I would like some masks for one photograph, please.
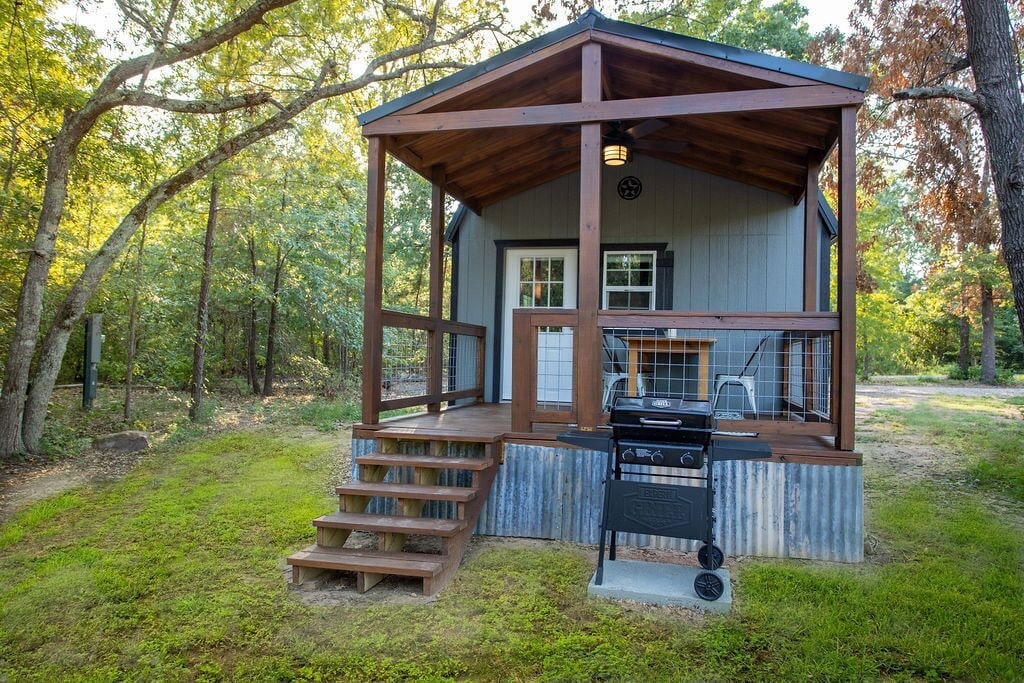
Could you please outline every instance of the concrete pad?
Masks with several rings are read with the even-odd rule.
[[[596,572],[588,586],[588,595],[612,599],[629,600],[654,604],[680,606],[707,612],[724,613],[729,612],[732,606],[731,583],[728,570],[721,568],[714,572],[723,580],[724,590],[721,597],[714,601],[703,600],[696,593],[693,586],[696,576],[704,570],[698,567],[630,560],[617,560],[604,562],[603,582],[600,586],[595,584]]]

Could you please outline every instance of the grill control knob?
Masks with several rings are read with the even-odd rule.
[[[632,462],[634,459],[634,454],[632,450],[627,449],[622,452],[621,456],[623,461],[628,462]]]
[[[694,464],[695,460],[691,453],[684,453],[681,457],[681,464],[685,466],[691,466]]]
[[[664,461],[664,457],[659,450],[651,455],[651,460],[654,465],[661,465]]]

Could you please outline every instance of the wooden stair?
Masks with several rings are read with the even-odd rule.
[[[463,435],[438,435],[383,429],[377,433],[379,452],[357,457],[359,481],[337,487],[339,512],[322,516],[312,521],[317,533],[316,544],[289,556],[287,562],[292,568],[292,583],[299,585],[328,571],[356,572],[356,588],[364,593],[390,574],[422,578],[424,595],[434,595],[450,580],[459,566],[498,467],[501,445],[498,439]],[[441,553],[405,552],[406,539],[411,536],[435,537],[440,541]],[[456,457],[446,455],[450,443],[480,443],[483,457]],[[345,546],[354,530],[377,534],[376,549]],[[470,472],[470,486],[437,485],[442,471]],[[448,502],[454,511],[454,518],[422,516],[429,501]],[[370,514],[366,509],[374,498],[392,499],[394,514]],[[398,453],[402,443],[429,444],[430,455]],[[390,472],[392,481],[384,481]]]

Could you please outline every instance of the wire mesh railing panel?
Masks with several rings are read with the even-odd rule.
[[[428,394],[429,360],[428,335],[427,330],[392,327],[384,326],[383,334],[381,396],[383,400],[387,400],[422,396]]]
[[[537,342],[537,354],[536,405],[539,410],[572,412],[573,404],[574,328],[566,326],[536,328]]]
[[[443,392],[452,392],[472,389],[477,386],[478,370],[478,337],[470,335],[454,333],[444,333],[442,353],[443,362],[441,387]]]
[[[712,401],[716,417],[721,420],[759,419],[764,420],[828,422],[831,416],[832,346],[830,333],[814,331],[713,329],[603,328],[602,404],[608,410],[619,395],[650,395]]]

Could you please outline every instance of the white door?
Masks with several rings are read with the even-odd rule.
[[[511,400],[512,312],[515,308],[525,307],[576,308],[577,270],[577,250],[573,248],[529,248],[506,250],[503,313],[502,369],[502,400]],[[537,393],[539,402],[572,404],[572,357],[573,329],[559,328],[543,328],[538,336],[538,370]]]

